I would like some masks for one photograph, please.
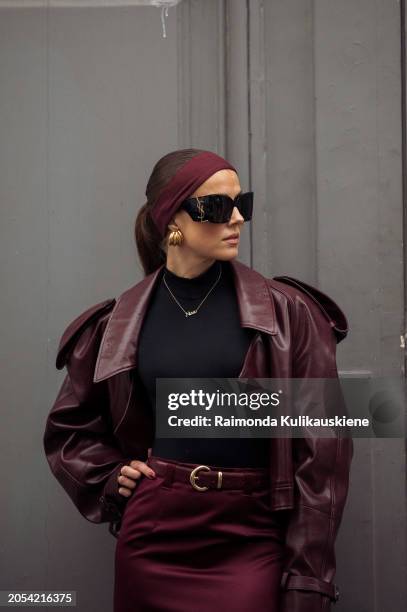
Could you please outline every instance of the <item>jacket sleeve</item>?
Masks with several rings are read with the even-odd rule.
[[[55,401],[46,420],[43,442],[46,457],[52,472],[83,516],[90,521],[96,523],[109,522],[111,534],[115,535],[114,527],[119,523],[127,499],[118,492],[119,485],[117,479],[121,466],[130,463],[132,458],[124,456],[112,432],[107,389],[107,381],[93,382],[94,369],[98,351],[105,326],[115,302],[115,299],[102,302],[88,309],[73,321],[62,335],[57,354],[56,367],[61,370],[66,364],[67,372]]]
[[[320,438],[322,437],[292,438],[294,473],[294,509],[288,512],[285,545],[285,555],[281,585],[280,612],[327,612],[331,610],[331,604],[339,599],[339,589],[333,582],[336,570],[335,543],[347,496],[351,463],[353,455],[353,440],[349,437]],[[338,378],[336,359],[336,346],[346,335],[348,330],[347,321],[343,313],[331,298],[309,285],[285,276],[285,282],[300,289],[291,300],[290,306],[293,329],[293,378]],[[305,406],[303,414],[308,413]]]

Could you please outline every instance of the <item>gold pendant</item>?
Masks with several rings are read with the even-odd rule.
[[[197,313],[197,310],[193,310],[191,311],[186,311],[185,314],[186,317],[193,315]]]

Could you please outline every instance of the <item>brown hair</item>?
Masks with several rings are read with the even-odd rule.
[[[185,163],[203,151],[199,149],[191,149],[174,150],[158,160],[153,169],[147,184],[146,190],[147,200],[138,212],[135,223],[134,234],[139,257],[146,276],[155,271],[161,264],[166,262],[166,254],[164,247],[166,243],[167,237],[162,238],[157,229],[151,217],[150,212],[158,198],[162,190]]]

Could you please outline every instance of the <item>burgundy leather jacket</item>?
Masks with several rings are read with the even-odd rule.
[[[117,537],[127,499],[118,492],[117,478],[120,467],[134,459],[146,460],[154,439],[152,417],[140,379],[136,375],[138,338],[150,296],[162,266],[114,299],[108,299],[89,308],[69,324],[61,338],[56,359],[56,368],[67,367],[67,373],[46,422],[43,442],[46,456],[52,472],[83,516],[93,523],[108,522],[111,533]],[[333,582],[336,569],[334,545],[347,497],[353,446],[352,438],[310,438],[272,438],[270,446],[270,509],[281,513],[286,530],[286,553],[281,584],[281,612],[327,612],[338,598],[338,588]],[[268,378],[337,378],[336,345],[347,335],[348,327],[346,316],[332,299],[314,287],[292,277],[282,276],[269,279],[237,260],[231,261],[242,326],[257,330],[248,349],[239,377]]]

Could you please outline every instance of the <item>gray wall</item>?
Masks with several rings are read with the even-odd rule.
[[[59,337],[68,322],[88,306],[119,293],[143,277],[132,239],[134,216],[144,201],[145,184],[156,160],[170,150],[187,146],[205,147],[226,155],[239,168],[242,187],[255,190],[256,216],[244,233],[239,259],[270,276],[288,274],[317,285],[337,300],[348,316],[351,330],[348,339],[338,347],[338,363],[342,374],[372,376],[404,376],[400,336],[403,332],[403,241],[400,35],[400,4],[384,0],[267,0],[185,0],[168,14],[166,39],[162,37],[160,10],[155,8],[0,9],[0,158],[2,299],[1,303],[2,413],[0,474],[4,486],[0,514],[3,527],[0,560],[0,589],[77,589],[79,612],[111,611],[115,541],[104,526],[93,526],[82,518],[50,473],[42,452],[42,436],[45,419],[64,375],[53,367]],[[342,593],[337,612],[405,611],[406,595],[405,452],[403,440],[357,440],[350,492],[338,544],[338,581]]]

